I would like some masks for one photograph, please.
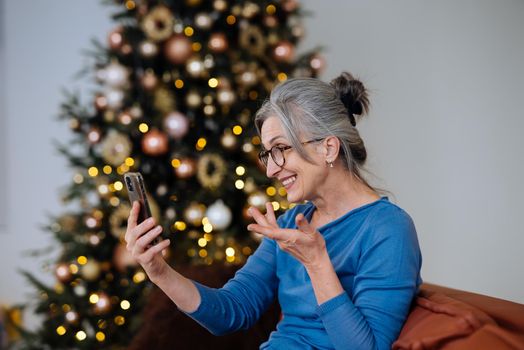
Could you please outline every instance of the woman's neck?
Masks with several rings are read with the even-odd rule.
[[[317,197],[311,200],[316,208],[313,217],[315,223],[318,227],[334,220],[352,210],[380,199],[380,197],[374,190],[370,188],[358,178],[344,170],[340,170],[336,173],[334,173],[326,179],[325,185],[321,188]]]

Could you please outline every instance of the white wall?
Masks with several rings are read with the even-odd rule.
[[[370,118],[359,126],[369,150],[371,171],[379,178],[377,183],[393,192],[397,202],[409,212],[415,220],[424,257],[423,276],[425,280],[524,303],[524,233],[517,219],[524,214],[523,190],[519,180],[523,175],[524,119],[520,103],[524,100],[524,2],[517,0],[435,1],[320,1],[308,0],[303,3],[314,15],[306,20],[307,35],[302,48],[323,44],[328,64],[324,77],[329,80],[343,70],[349,70],[361,77],[372,91],[372,110]],[[52,146],[52,139],[69,139],[68,127],[55,119],[61,99],[60,87],[77,85],[72,76],[85,65],[80,50],[89,47],[89,38],[94,37],[104,40],[111,27],[108,10],[96,1],[48,1],[6,0],[2,23],[6,31],[6,106],[2,106],[7,118],[3,120],[7,159],[3,167],[7,182],[7,226],[0,228],[0,303],[14,303],[28,300],[29,293],[34,292],[17,272],[18,267],[38,272],[42,260],[22,256],[23,251],[51,244],[50,236],[38,227],[46,222],[46,215],[63,212],[58,190],[70,181],[71,172]]]

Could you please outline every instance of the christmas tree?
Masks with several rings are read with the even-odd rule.
[[[67,92],[59,116],[71,126],[73,136],[70,143],[59,145],[59,149],[68,159],[73,170],[72,182],[65,190],[64,201],[77,204],[76,208],[54,217],[47,228],[56,240],[60,251],[58,260],[49,264],[57,279],[55,286],[46,286],[30,273],[25,274],[37,289],[36,312],[43,315],[43,326],[35,332],[24,332],[21,347],[36,349],[122,349],[132,338],[140,322],[141,310],[151,286],[145,274],[128,253],[123,242],[130,207],[123,179],[125,172],[138,171],[142,173],[149,191],[152,214],[164,229],[163,235],[172,242],[166,257],[175,267],[187,264],[242,264],[258,245],[258,239],[245,230],[249,219],[245,212],[250,205],[263,208],[265,201],[271,201],[276,211],[288,209],[284,187],[269,182],[257,158],[260,142],[253,125],[253,115],[275,84],[294,76],[316,76],[324,64],[316,49],[297,56],[295,48],[305,33],[301,23],[302,13],[296,0],[271,1],[130,0],[122,2],[106,1],[114,13],[115,28],[108,35],[107,43],[94,42],[88,53],[92,63],[83,70],[84,76],[95,80],[96,91],[90,93],[89,102],[83,102],[78,93]]]

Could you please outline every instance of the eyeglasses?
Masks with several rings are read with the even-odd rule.
[[[270,155],[276,165],[280,167],[284,166],[285,162],[284,151],[293,148],[292,146],[280,146],[276,145],[270,149],[261,151],[258,156],[259,159],[264,166],[267,167],[269,156]],[[324,138],[318,138],[300,143],[303,145],[315,142],[322,141]]]

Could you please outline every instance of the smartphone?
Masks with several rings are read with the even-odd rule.
[[[142,175],[138,172],[129,172],[124,175],[124,181],[126,185],[128,193],[129,198],[131,205],[136,201],[138,201],[140,205],[140,209],[137,220],[137,224],[139,224],[148,218],[152,216],[147,197],[147,193]],[[154,245],[160,242],[160,238],[158,237],[150,244]]]

